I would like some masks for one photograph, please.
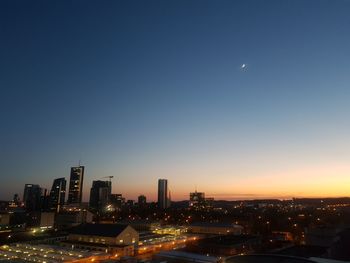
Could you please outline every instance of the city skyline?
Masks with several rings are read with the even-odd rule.
[[[69,192],[69,170],[81,159],[85,166],[83,201],[88,202],[92,181],[111,176],[113,193],[121,193],[129,199],[136,200],[141,193],[151,201],[157,201],[157,179],[166,177],[171,183],[171,196],[173,200],[186,200],[196,187],[210,197],[229,200],[242,199],[310,197],[337,197],[350,196],[350,123],[348,119],[350,112],[350,66],[349,1],[262,1],[185,1],[141,3],[137,5],[127,2],[98,3],[91,2],[29,3],[0,2],[0,32],[3,40],[0,44],[1,102],[0,176],[7,182],[0,185],[0,200],[10,200],[16,192],[22,198],[24,184],[31,184],[50,189],[55,178],[67,178],[66,200]]]
[[[166,190],[169,196],[161,197],[166,199],[170,197],[170,190],[168,187],[168,179],[157,179],[156,188],[150,192],[144,191],[145,192],[140,192],[134,196],[132,195],[128,195],[128,189],[124,189],[123,191],[111,191],[113,184],[113,176],[107,176],[97,179],[93,179],[90,186],[83,185],[82,198],[82,202],[87,203],[91,203],[91,191],[94,187],[94,185],[100,183],[109,185],[109,191],[101,194],[107,196],[111,194],[120,194],[124,196],[127,200],[131,200],[136,201],[141,196],[147,196],[147,200],[157,203],[159,202],[160,188],[164,188],[163,193]],[[203,194],[207,193],[208,195],[217,200],[226,200],[230,201],[235,200],[247,200],[270,199],[290,200],[294,198],[334,198],[349,197],[346,195],[300,195],[279,195],[274,196],[270,195],[263,195],[244,193],[238,193],[226,195],[225,193],[216,194],[211,192],[201,191],[197,192],[197,184],[195,188],[191,189],[183,196],[172,201],[180,201],[191,200],[190,195],[194,193]],[[34,184],[25,184],[25,189],[27,185],[32,186],[36,186],[44,191],[50,189],[45,186],[34,182]],[[80,168],[83,170],[83,176],[85,172],[85,166],[81,166],[79,161],[79,165],[77,166],[70,167],[71,173]],[[61,180],[65,180],[65,177],[53,179],[53,187],[56,183],[57,185],[56,181]],[[20,191],[19,193],[14,193],[15,195],[23,196],[26,194],[24,190],[22,195]],[[69,204],[68,197],[64,199],[63,198],[63,202]],[[164,183],[165,181],[165,186],[160,186]],[[107,178],[109,180],[100,180]],[[301,183],[305,185],[305,181]],[[94,199],[98,200],[96,196]],[[75,203],[78,204],[79,202]]]

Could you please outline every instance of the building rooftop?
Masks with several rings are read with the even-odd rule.
[[[88,246],[99,247],[103,248],[114,247],[121,248],[130,246],[131,245],[121,244],[115,244],[113,245],[109,244],[105,244],[93,242],[75,241],[66,240],[61,242],[63,244],[76,244]]]
[[[97,257],[101,256],[104,257],[109,255],[102,252],[92,252],[85,250],[66,248],[60,246],[43,244],[37,245],[25,243],[12,243],[12,244],[0,246],[0,260],[6,260],[6,262],[45,262],[52,263],[71,262],[77,260],[87,259],[88,258],[97,256]]]
[[[82,224],[76,227],[71,229],[70,234],[86,235],[98,236],[115,237],[117,236],[128,227],[128,225],[118,224],[94,224],[88,223],[86,224]]]

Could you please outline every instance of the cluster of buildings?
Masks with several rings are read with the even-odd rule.
[[[158,198],[157,203],[149,204],[145,195],[138,196],[137,205],[131,200],[127,200],[120,194],[116,194],[112,193],[112,180],[113,176],[103,177],[109,179],[103,180],[93,180],[90,192],[89,203],[83,203],[83,198],[85,167],[79,164],[78,166],[71,167],[69,180],[63,177],[54,179],[50,191],[42,187],[38,184],[25,184],[22,201],[16,193],[13,199],[7,204],[6,209],[0,208],[0,231],[4,228],[42,228],[50,228],[67,229],[85,223],[90,223],[99,218],[106,217],[110,219],[117,214],[114,212],[126,211],[130,208],[134,208],[144,210],[150,208],[156,208],[160,211],[165,210],[171,206],[171,198],[167,179],[158,179]],[[189,202],[188,204],[190,209],[200,210],[204,208],[212,207],[213,198],[206,198],[204,193],[195,191],[189,195]]]
[[[130,263],[143,262],[153,263],[168,262],[231,262],[231,256],[264,252],[304,257],[345,258],[349,255],[344,248],[348,245],[349,229],[320,228],[314,225],[304,225],[303,222],[315,217],[315,223],[319,223],[330,216],[335,220],[342,219],[349,206],[329,205],[322,200],[315,207],[309,208],[294,204],[295,200],[284,203],[272,201],[232,202],[216,201],[214,206],[214,200],[205,196],[205,193],[196,191],[190,193],[188,202],[173,202],[171,209],[166,210],[170,205],[170,195],[167,179],[158,179],[158,198],[157,207],[148,204],[145,195],[138,196],[137,206],[124,199],[122,195],[112,193],[111,177],[104,181],[100,180],[93,181],[90,192],[90,203],[82,203],[83,182],[85,167],[80,166],[72,167],[68,185],[64,177],[55,179],[50,192],[46,193],[37,185],[26,185],[22,205],[17,195],[7,206],[13,210],[0,211],[0,261],[4,259],[13,262],[37,262],[42,263],[77,262],[126,262]],[[122,206],[120,213],[113,213]],[[22,230],[11,227],[23,226]],[[127,209],[129,204],[135,209]],[[236,260],[250,259],[245,257]],[[277,260],[282,258],[273,256]]]
[[[332,231],[325,229],[302,227],[306,215],[310,218],[317,215],[316,224],[322,220],[321,212],[341,218],[340,212],[348,207],[337,205],[327,205],[321,200],[322,207],[308,209],[294,200],[286,203],[279,201],[256,201],[236,202],[216,201],[214,207],[214,199],[206,196],[204,192],[193,191],[189,195],[189,199],[184,202],[172,203],[167,179],[158,179],[158,199],[156,203],[149,204],[145,195],[139,195],[136,205],[133,200],[127,200],[120,194],[112,193],[112,176],[107,176],[105,180],[94,180],[91,186],[89,203],[82,202],[85,167],[80,165],[71,168],[68,182],[63,178],[54,179],[50,192],[36,184],[25,184],[22,201],[17,194],[7,205],[8,210],[3,210],[0,203],[0,242],[5,245],[0,246],[0,259],[45,263],[72,262],[132,262],[153,256],[152,263],[166,262],[224,262],[223,258],[260,251],[276,251],[280,254],[297,255],[304,255],[312,250],[307,256],[338,257],[343,253],[349,231]],[[273,221],[278,214],[284,216],[277,222]],[[294,241],[301,245],[291,247]],[[280,225],[284,218],[285,225]],[[126,257],[130,261],[123,261]],[[276,224],[280,229],[276,230]]]
[[[127,200],[120,194],[116,194],[112,193],[112,180],[113,176],[108,176],[106,180],[93,180],[90,192],[89,203],[83,203],[83,191],[85,167],[79,164],[78,166],[71,167],[69,181],[64,177],[54,179],[50,192],[38,184],[25,184],[22,201],[16,193],[13,199],[5,205],[0,207],[0,234],[3,229],[12,231],[16,228],[21,229],[39,229],[39,231],[52,228],[67,229],[82,224],[91,223],[101,216],[106,216],[110,218],[118,212],[125,208],[133,208],[146,209],[150,207],[147,201],[146,196],[142,195],[138,196],[137,207],[133,200]],[[169,208],[171,203],[170,198],[170,192],[168,188],[168,180],[164,179],[159,179],[158,184],[158,203],[152,206],[162,210]]]
[[[23,206],[28,212],[39,211],[54,211],[59,212],[64,205],[82,204],[83,186],[85,167],[80,165],[75,167],[71,167],[68,189],[67,192],[67,182],[65,178],[58,178],[54,180],[50,191],[37,184],[25,184],[22,202],[16,193],[10,204],[10,207],[14,208]],[[99,213],[112,212],[120,209],[125,204],[130,206],[134,205],[134,200],[128,200],[126,201],[122,194],[112,194],[112,184],[111,180],[114,176],[108,176],[109,180],[93,180],[91,188],[89,202],[89,209]],[[167,209],[171,206],[170,192],[168,188],[168,179],[158,179],[158,200],[157,205],[159,209]],[[147,208],[147,200],[145,195],[139,195],[137,202],[138,206],[142,208]]]
[[[47,191],[47,189],[42,188],[37,184],[25,184],[22,201],[26,211],[32,212],[33,211],[45,211],[54,210],[59,211],[60,209],[65,203],[70,204],[77,204],[82,202],[83,184],[85,167],[80,165],[77,167],[73,167],[71,168],[67,202],[65,202],[66,198],[66,185],[67,183],[65,178],[58,178],[54,180],[50,192]],[[13,207],[21,205],[18,196],[19,195],[15,195],[13,202]]]
[[[67,196],[67,182],[65,178],[58,178],[54,180],[50,191],[41,187],[37,184],[25,184],[22,203],[17,193],[9,205],[14,208],[23,205],[28,212],[37,211],[54,211],[59,212],[64,205],[82,204],[83,186],[85,167],[80,165],[75,167],[71,167]],[[120,210],[123,205],[134,206],[134,200],[127,200],[120,194],[112,194],[112,184],[111,180],[114,176],[108,176],[109,180],[93,180],[91,188],[89,202],[89,209],[93,211],[101,214]],[[158,179],[158,194],[157,207],[162,210],[171,207],[171,195],[168,186],[168,179]],[[189,194],[189,207],[196,209],[212,207],[214,199],[205,197],[205,193],[196,191]],[[143,208],[147,208],[147,198],[143,195],[139,195],[137,202],[138,207]]]
[[[199,209],[197,210],[213,207],[214,198],[210,197],[205,197],[205,193],[203,192],[197,192],[197,189],[195,192],[191,192],[190,195],[189,206],[190,208]]]

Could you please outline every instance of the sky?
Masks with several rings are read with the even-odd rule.
[[[121,193],[128,199],[136,199],[139,194],[145,194],[149,201],[156,199],[158,177],[168,179],[172,200],[187,200],[189,192],[197,189],[216,199],[235,199],[350,196],[350,1],[344,0],[248,0],[106,1],[73,0],[53,1],[27,1],[5,0],[0,3],[0,199],[9,200],[15,192],[22,196],[25,183],[35,183],[50,189],[54,178],[64,177],[68,180],[71,167],[81,162],[86,168],[83,199],[88,201],[91,181],[114,175],[112,192]]]

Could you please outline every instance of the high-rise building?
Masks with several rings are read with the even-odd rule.
[[[41,191],[41,197],[40,201],[41,211],[49,211],[50,207],[50,196],[47,189],[46,188],[42,188]]]
[[[195,192],[190,193],[190,200],[189,204],[191,207],[195,207],[204,206],[205,204],[205,193],[203,192],[199,192],[195,191]]]
[[[76,203],[81,203],[82,201],[83,186],[84,172],[84,166],[76,166],[78,167],[73,167],[71,168],[70,179],[69,188],[68,199],[67,203],[69,204]]]
[[[168,184],[167,179],[159,179],[158,182],[158,208],[161,209],[165,209],[169,207],[170,205],[169,199],[168,196]]]
[[[66,186],[66,182],[65,178],[58,178],[54,180],[53,183],[50,193],[50,206],[56,210],[59,211],[60,207],[64,206],[65,200]]]
[[[33,184],[25,184],[25,186],[23,196],[23,200],[25,207],[27,211],[40,211],[41,207],[41,189],[39,185]]]
[[[138,197],[138,205],[141,209],[142,208],[146,207],[147,204],[146,197],[147,196],[141,195],[139,196]]]
[[[90,200],[89,205],[90,207],[99,211],[103,211],[103,210],[107,205],[109,202],[110,197],[111,193],[111,181],[103,181],[97,180],[99,181],[93,181],[92,186],[90,193]]]
[[[122,207],[125,203],[125,198],[122,197],[122,194],[111,194],[110,197],[110,202],[113,207],[114,210],[116,210],[120,211]]]
[[[89,206],[92,208],[99,210],[106,206],[109,201],[111,193],[111,182],[109,181],[104,181],[96,180],[98,181],[93,181],[91,190],[90,191],[90,197]]]

